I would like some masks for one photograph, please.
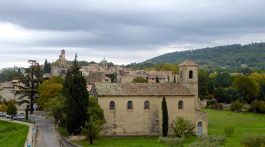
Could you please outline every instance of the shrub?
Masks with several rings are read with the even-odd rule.
[[[259,100],[254,100],[253,102],[252,100],[250,111],[251,111],[255,113],[265,113],[265,101]]]
[[[245,147],[260,147],[265,146],[265,136],[245,136],[247,137],[243,137],[241,140],[241,144]]]
[[[58,129],[59,134],[64,137],[66,137],[70,135],[67,131],[66,128],[60,127]]]
[[[183,147],[183,138],[177,138],[179,137],[173,138],[163,137],[159,137],[159,142],[162,144],[164,144],[168,146],[178,146]]]
[[[13,101],[9,101],[11,102],[8,102],[7,109],[7,114],[10,115],[16,115],[17,113],[17,109],[15,103]]]
[[[0,104],[0,112],[6,112],[7,108],[8,107],[4,104]]]
[[[180,138],[184,136],[193,135],[194,135],[193,129],[194,131],[195,126],[191,121],[187,120],[186,120],[182,117],[176,117],[176,119],[172,122],[170,127],[173,131],[175,135],[175,136]]]
[[[225,128],[224,131],[226,137],[230,137],[234,135],[235,130],[234,127],[230,126],[229,126]]]
[[[217,147],[225,144],[226,142],[226,138],[223,136],[203,136],[199,138],[195,141],[195,142],[188,146],[191,147]]]
[[[207,108],[213,108],[213,105],[217,103],[216,99],[213,98],[213,99],[208,100],[207,103]]]
[[[211,107],[214,109],[219,110],[223,110],[223,107],[222,103],[216,103]]]
[[[236,101],[232,103],[230,107],[231,111],[241,112],[242,107],[243,109],[243,105],[240,101]]]

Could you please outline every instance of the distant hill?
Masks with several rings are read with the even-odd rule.
[[[253,43],[251,44],[243,45],[239,44],[222,46],[192,50],[177,52],[168,53],[145,61],[143,63],[139,63],[141,66],[146,65],[164,63],[177,63],[177,64],[182,62],[186,59],[191,59],[195,61],[201,65],[201,67],[214,68],[222,68],[226,69],[235,70],[241,68],[241,66],[246,67],[246,66],[252,69],[254,69],[265,70],[265,43]]]

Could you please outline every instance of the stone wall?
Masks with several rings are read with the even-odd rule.
[[[149,135],[161,135],[162,118],[161,105],[162,100],[162,96],[138,96],[134,97],[132,96],[127,97],[98,97],[99,104],[104,111],[104,115],[106,120],[103,131],[102,130],[103,135],[108,136],[126,136]],[[195,110],[194,101],[194,97],[190,96],[166,96],[167,106],[168,106],[169,122],[170,123],[178,116],[182,116],[190,120],[196,125],[199,121],[203,123],[203,133],[207,135],[207,116],[199,111]],[[115,101],[115,110],[110,110],[109,105],[110,101]],[[132,100],[133,104],[133,109],[129,110],[127,108],[127,102]],[[147,99],[150,103],[150,109],[144,109],[144,103]],[[178,109],[178,103],[181,99],[184,103],[183,109]],[[197,129],[196,127],[195,133]]]

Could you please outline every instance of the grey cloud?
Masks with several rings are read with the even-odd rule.
[[[113,1],[107,0],[48,0],[44,1],[28,0],[11,0],[0,2],[0,22],[8,22],[36,32],[41,31],[51,33],[46,37],[34,38],[27,42],[18,42],[17,40],[1,41],[0,43],[5,43],[10,45],[14,48],[19,48],[24,47],[23,52],[34,54],[36,53],[51,54],[55,52],[45,50],[52,48],[57,50],[63,47],[80,49],[81,55],[88,51],[96,51],[88,49],[98,49],[100,54],[105,54],[108,52],[118,51],[121,53],[134,50],[135,55],[140,56],[135,52],[148,51],[156,51],[157,54],[159,49],[169,46],[173,46],[177,48],[187,48],[192,47],[196,48],[209,46],[220,45],[216,42],[231,43],[226,39],[240,38],[244,36],[255,36],[256,33],[265,34],[265,14],[263,12],[265,1],[261,0],[214,0],[150,0],[117,0]],[[250,39],[249,42],[255,41],[260,41],[262,37]],[[239,43],[248,41],[249,40],[234,40]],[[58,32],[63,33],[57,37],[53,37]],[[44,49],[31,51],[35,47]],[[142,61],[145,57],[141,57],[136,61]],[[28,47],[32,49],[24,49]]]

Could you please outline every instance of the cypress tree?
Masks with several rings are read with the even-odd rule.
[[[81,131],[81,127],[84,127],[87,117],[88,97],[88,93],[86,87],[86,81],[79,70],[80,68],[78,65],[77,56],[76,54],[72,67],[67,71],[67,73],[65,79],[63,92],[65,97],[66,97],[66,125],[67,131],[72,134],[79,134]]]
[[[156,76],[156,83],[160,83],[158,76]]]
[[[168,113],[166,100],[164,96],[163,95],[162,106],[162,136],[165,137],[168,135],[168,121],[169,117],[168,119]]]
[[[51,73],[51,64],[50,61],[47,65],[47,73]]]
[[[48,68],[47,70],[48,66],[47,68],[48,63],[46,58],[45,61],[44,66],[43,73],[49,73],[47,72]]]

